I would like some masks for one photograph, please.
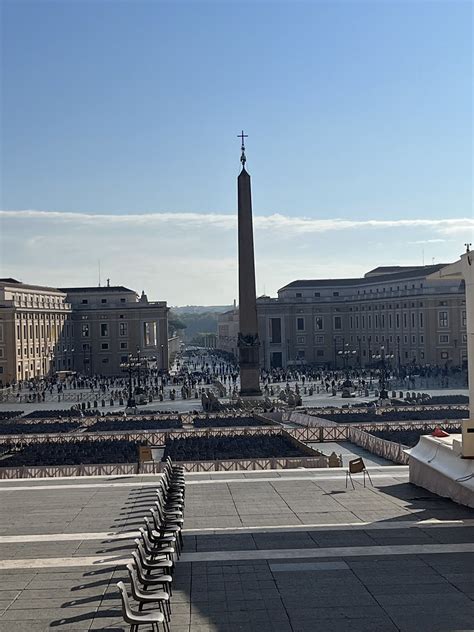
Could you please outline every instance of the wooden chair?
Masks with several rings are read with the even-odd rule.
[[[349,467],[346,471],[346,489],[348,484],[348,479],[350,479],[353,489],[355,489],[354,483],[352,478],[352,474],[363,473],[363,484],[365,489],[366,483],[365,479],[366,474],[372,486],[373,484],[369,473],[366,468],[365,464],[362,458],[361,457],[354,459],[349,461]]]

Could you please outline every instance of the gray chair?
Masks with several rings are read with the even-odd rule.
[[[132,565],[136,570],[139,581],[147,591],[148,588],[155,588],[159,585],[165,591],[172,595],[172,576],[168,574],[153,575],[152,571],[145,569],[142,565],[138,554],[134,551],[132,554]]]
[[[140,585],[136,569],[130,562],[126,567],[129,573],[132,597],[139,603],[138,610],[142,611],[144,604],[157,603],[160,610],[168,621],[170,620],[171,612],[169,593],[163,590],[154,590],[145,592]]]
[[[122,601],[122,610],[124,621],[130,625],[130,632],[137,632],[140,625],[144,625],[151,626],[153,632],[159,632],[159,625],[162,624],[164,632],[170,632],[168,622],[162,612],[158,611],[142,612],[134,612],[131,608],[126,588],[123,582],[118,582],[117,586],[120,592]]]

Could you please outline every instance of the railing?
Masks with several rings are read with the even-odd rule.
[[[404,465],[408,464],[408,456],[404,451],[407,447],[400,443],[397,443],[377,437],[359,428],[351,426],[349,429],[349,440],[355,444],[378,456],[382,457],[395,463]]]
[[[100,464],[78,465],[50,466],[34,466],[29,467],[25,466],[10,468],[0,468],[0,479],[42,478],[50,478],[80,476],[90,476],[129,475],[138,473],[138,467],[137,463],[124,463],[120,464]]]
[[[305,457],[249,459],[238,459],[214,461],[200,461],[178,462],[188,472],[242,471],[306,468],[329,468],[327,456],[320,456],[318,457]],[[140,473],[156,473],[160,471],[161,463],[155,463],[148,462],[140,464]]]

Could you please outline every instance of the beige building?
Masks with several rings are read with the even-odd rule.
[[[25,380],[46,375],[52,371],[71,370],[74,362],[74,346],[73,329],[71,321],[71,306],[68,302],[65,293],[55,288],[24,284],[12,278],[2,278],[0,282],[0,384],[5,385],[17,380]]]
[[[140,298],[133,290],[120,286],[73,288],[52,288],[25,284],[13,279],[0,279],[0,385],[54,374],[58,371],[74,371],[87,375],[120,375],[122,371],[120,365],[139,349],[143,359],[156,369],[168,368],[168,309],[165,301],[150,302],[143,292]]]
[[[383,354],[393,357],[386,360],[395,367],[413,364],[437,366],[465,366],[467,362],[466,312],[464,283],[457,280],[432,281],[426,278],[445,264],[426,266],[408,266],[379,267],[358,278],[293,281],[278,291],[278,298],[260,297],[258,303],[261,366],[266,368],[304,364],[343,368],[345,360],[354,367],[374,365],[378,360],[372,357]]]
[[[233,354],[238,359],[238,348],[239,318],[239,310],[234,305],[233,309],[225,312],[218,315],[217,328],[217,348],[226,352]]]
[[[159,369],[168,368],[168,309],[165,301],[151,302],[144,293],[139,297],[135,291],[122,286],[108,286],[102,287],[62,288],[72,307],[72,319],[74,326],[75,370],[86,375],[118,375],[122,373],[121,364],[127,362],[129,355],[135,356],[139,348],[142,359],[148,359],[151,365]]]

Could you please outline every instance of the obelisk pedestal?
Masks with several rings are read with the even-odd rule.
[[[242,154],[241,158],[242,170],[238,177],[238,246],[239,268],[239,333],[238,338],[240,377],[240,395],[246,397],[256,397],[261,396],[259,381],[260,370],[259,363],[259,344],[257,314],[253,232],[250,176],[245,169],[245,147],[243,142],[244,136],[242,131]]]

